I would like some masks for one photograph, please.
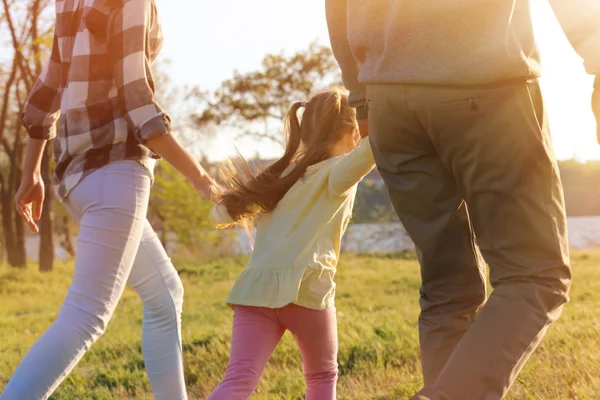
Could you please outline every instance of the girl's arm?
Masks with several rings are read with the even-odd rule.
[[[344,195],[348,191],[364,178],[375,166],[375,162],[369,141],[366,137],[360,143],[356,149],[347,155],[341,158],[332,168],[329,178],[329,189],[332,194],[338,196]]]

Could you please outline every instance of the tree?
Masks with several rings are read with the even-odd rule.
[[[161,242],[166,249],[171,250],[176,244],[179,252],[186,251],[197,255],[211,252],[210,243],[207,249],[206,243],[211,233],[211,227],[208,221],[208,214],[212,205],[209,201],[203,199],[175,168],[164,161],[159,161],[154,171],[155,181],[150,198],[148,217]],[[198,144],[198,135],[193,135],[197,129],[189,130],[190,124],[190,95],[196,102],[203,97],[203,93],[198,87],[182,87],[175,84],[169,76],[168,69],[171,62],[167,60],[159,63],[153,67],[153,76],[155,83],[155,96],[159,104],[163,106],[172,119],[172,127],[175,135],[191,152]],[[209,171],[210,166],[204,159],[199,162]]]
[[[52,38],[52,27],[42,30],[41,16],[51,3],[47,0],[38,0],[16,1],[2,0],[4,12],[4,21],[11,40],[13,57],[11,71],[4,82],[4,88],[0,116],[0,142],[7,158],[7,165],[0,175],[0,201],[2,205],[2,222],[8,261],[11,265],[23,267],[26,263],[24,222],[14,212],[13,198],[21,179],[21,166],[23,154],[23,131],[20,121],[26,95],[31,89],[35,80],[42,70],[44,54],[47,54]],[[53,222],[53,208],[54,198],[50,181],[51,161],[51,146],[47,145],[42,164],[42,177],[46,184],[46,197],[40,227],[40,271],[51,271],[54,261]],[[12,121],[8,115],[16,116]]]
[[[8,2],[3,0],[3,5],[6,12],[4,18],[11,34],[13,48],[19,50],[14,52],[8,72],[4,74],[2,101],[0,115],[0,142],[3,151],[2,166],[0,173],[0,202],[2,206],[2,223],[7,259],[8,263],[15,267],[24,267],[26,263],[26,257],[23,222],[15,213],[13,198],[21,177],[22,139],[21,125],[18,116],[22,110],[23,86],[27,86],[27,77],[23,72],[24,57],[19,49],[17,36],[24,37],[26,32],[24,27],[17,28],[13,23]]]
[[[222,83],[212,96],[203,112],[192,117],[198,127],[205,127],[212,124],[234,129],[240,135],[248,135],[258,139],[265,139],[283,145],[283,139],[279,128],[293,102],[306,100],[315,90],[328,86],[339,81],[338,68],[329,48],[314,43],[307,49],[287,58],[284,54],[268,55],[263,59],[260,69],[246,73],[235,72],[233,78]]]
[[[177,245],[178,253],[186,252],[191,255],[209,257],[226,253],[231,253],[235,233],[214,230],[208,219],[209,212],[212,206],[211,202],[200,197],[192,185],[173,167],[165,162],[160,162],[155,169],[155,182],[150,199],[148,215],[151,223],[157,232],[162,243],[169,250],[173,245]]]

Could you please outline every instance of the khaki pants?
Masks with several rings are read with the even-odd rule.
[[[539,85],[535,82],[522,82],[484,88],[455,88],[426,86],[374,85],[368,87],[370,138],[379,170],[388,188],[391,200],[405,228],[417,246],[422,274],[419,326],[425,387],[414,399],[447,400],[496,400],[504,396],[527,360],[543,337],[549,324],[558,318],[568,298],[571,277],[562,186],[552,146]],[[485,261],[489,265],[490,279],[494,290],[486,302]]]

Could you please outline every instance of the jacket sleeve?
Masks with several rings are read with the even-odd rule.
[[[375,166],[375,161],[370,144],[369,139],[362,139],[359,145],[355,150],[343,157],[334,164],[330,173],[328,185],[331,193],[336,196],[341,196],[347,193],[353,187],[361,181]]]

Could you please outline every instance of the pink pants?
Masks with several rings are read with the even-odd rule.
[[[230,360],[224,379],[211,395],[208,400],[248,400],[257,386],[265,365],[287,329],[293,334],[302,354],[305,377],[307,385],[306,400],[332,400],[336,398],[337,367],[337,354],[338,348],[336,314],[335,308],[319,311],[293,305],[289,305],[283,308],[276,309],[242,306],[235,306]]]

